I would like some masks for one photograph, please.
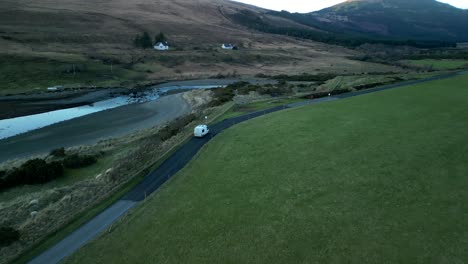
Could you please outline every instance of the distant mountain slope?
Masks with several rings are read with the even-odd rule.
[[[29,43],[34,42],[38,44],[45,43],[91,44],[100,43],[112,43],[122,46],[129,46],[136,33],[147,31],[152,35],[162,31],[170,35],[170,40],[188,44],[200,45],[200,43],[231,41],[246,37],[250,34],[244,28],[232,24],[225,16],[238,10],[249,10],[253,12],[263,11],[262,9],[235,2],[220,0],[131,0],[99,0],[2,0],[0,7],[0,35],[9,38]]]
[[[381,37],[388,37],[404,39],[429,40],[468,41],[468,32],[466,27],[468,24],[468,11],[456,8],[452,6],[433,0],[352,0],[317,12],[311,13],[308,17],[314,25],[320,25],[330,30],[341,31],[345,31]]]
[[[237,22],[233,17],[260,19],[268,25],[280,25],[282,30],[312,31],[319,35],[326,33],[293,20],[269,14],[269,10],[226,0],[16,0],[0,0],[0,94],[12,94],[39,91],[52,86],[62,86],[66,88],[89,87],[141,87],[157,81],[235,76],[242,75],[252,76],[261,73],[267,75],[328,72],[399,71],[397,67],[354,61],[349,58],[361,52],[319,42],[323,39],[302,40],[290,35],[259,30]],[[134,39],[146,31],[152,40],[161,31],[168,39],[171,49],[167,52],[158,52],[153,49],[136,47]],[[232,43],[238,47],[239,51],[228,51],[221,49],[221,43]]]

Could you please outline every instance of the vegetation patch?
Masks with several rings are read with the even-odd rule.
[[[61,148],[55,149],[50,152],[50,156],[53,156],[58,158],[62,158],[66,156],[66,153],[64,148],[63,147]]]
[[[159,138],[163,141],[165,141],[171,138],[179,133],[190,123],[197,119],[197,116],[194,114],[191,114],[178,118],[162,128],[157,134]]]
[[[445,60],[427,59],[423,59],[421,60],[408,60],[402,61],[403,64],[412,65],[410,66],[415,66],[428,70],[450,70],[468,68],[468,60]]]
[[[62,176],[64,171],[63,172],[63,168],[62,163],[57,161],[48,163],[42,159],[33,159],[28,161],[19,167],[6,172],[4,176],[0,180],[0,190],[1,190],[18,186],[32,184],[43,184],[49,182]]]
[[[130,80],[135,81],[143,81],[145,78],[143,74],[126,68],[125,64],[107,64],[98,60],[93,60],[80,56],[69,55],[69,57],[46,58],[40,57],[28,57],[9,55],[2,55],[2,60],[0,60],[0,94],[11,94],[34,90],[45,91],[47,87],[57,86],[70,87],[97,86],[120,86],[122,83]]]
[[[63,163],[64,167],[71,169],[84,168],[92,165],[96,163],[98,159],[94,156],[88,155],[84,155],[72,154],[74,155],[67,156],[64,158]]]
[[[316,75],[304,73],[300,75],[276,75],[271,77],[271,78],[276,80],[291,81],[314,82],[323,83],[328,80],[332,79],[336,77],[336,75],[331,73],[315,74]]]
[[[209,107],[213,107],[222,105],[232,100],[235,96],[234,89],[236,89],[237,85],[236,83],[234,86],[228,86],[224,88],[218,88],[213,90],[213,100],[209,103]]]
[[[0,248],[7,246],[8,246],[16,241],[18,241],[20,238],[20,234],[16,229],[9,227],[0,227]]]
[[[65,170],[63,169],[76,169],[88,167],[96,163],[98,159],[94,156],[90,155],[82,155],[78,154],[66,155],[64,148],[61,148],[51,151],[50,155],[56,158],[49,162],[43,159],[32,159],[27,161],[19,167],[15,167],[9,170],[4,171],[0,171],[0,190],[2,190],[25,185],[31,185],[44,184],[52,181],[64,176]]]

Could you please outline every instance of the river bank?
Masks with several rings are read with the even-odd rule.
[[[271,82],[269,79],[247,78],[225,79],[208,79],[166,82],[152,85],[136,89],[118,88],[92,88],[70,89],[28,94],[5,96],[0,96],[0,120],[43,113],[58,110],[88,105],[91,105],[97,102],[125,95],[132,95],[137,102],[139,98],[145,96],[148,91],[156,90],[161,95],[172,94],[206,86],[224,86],[239,81],[248,81],[252,83],[266,83]]]
[[[62,147],[69,147],[82,145],[93,144],[103,139],[125,135],[132,132],[162,124],[173,120],[192,111],[191,105],[183,98],[183,94],[175,94],[161,97],[160,99],[139,104],[132,104],[91,114],[48,126],[15,136],[0,140],[0,163],[8,160],[27,157],[39,154],[48,153],[50,150]]]

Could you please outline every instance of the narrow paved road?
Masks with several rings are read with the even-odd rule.
[[[164,123],[191,112],[191,107],[183,98],[181,94],[175,94],[162,97],[157,100],[144,103],[128,105],[96,113],[62,122],[6,139],[0,140],[0,163],[12,159],[27,157],[33,155],[47,153],[54,149],[62,147],[69,147],[95,143],[102,139],[121,136],[141,129],[148,128]]]
[[[200,149],[204,145],[208,142],[215,136],[224,130],[234,125],[250,119],[289,108],[322,103],[376,92],[405,86],[453,77],[467,72],[447,74],[426,79],[385,86],[379,88],[324,98],[300,102],[256,112],[233,118],[227,119],[210,127],[210,134],[203,138],[193,138],[180,148],[154,171],[149,174],[145,179],[131,190],[115,204],[106,209],[97,216],[89,221],[63,240],[40,255],[31,260],[30,263],[39,264],[51,264],[59,262],[99,235],[99,233],[106,229],[129,210],[138,204],[157,189],[186,165]]]

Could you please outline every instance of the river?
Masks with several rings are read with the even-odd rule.
[[[143,103],[159,99],[162,95],[175,90],[200,89],[209,89],[223,87],[226,85],[201,85],[197,86],[183,85],[178,85],[176,86],[170,86],[159,88],[154,88],[139,94],[122,95],[109,99],[96,102],[92,104],[76,107],[58,110],[37,114],[8,119],[0,120],[0,139],[4,139],[27,132],[31,131],[61,122],[103,111],[131,104]]]

